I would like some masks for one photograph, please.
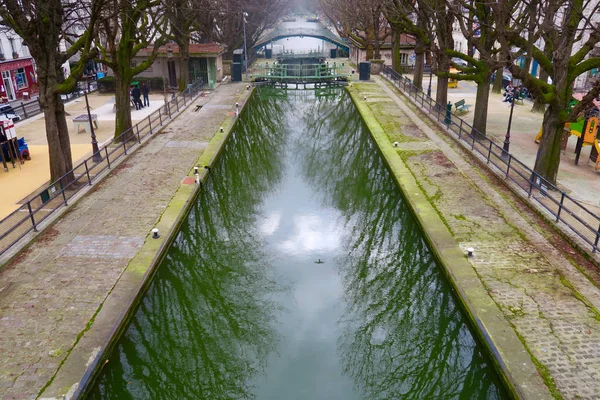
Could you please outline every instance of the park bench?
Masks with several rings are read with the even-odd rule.
[[[91,134],[91,129],[89,117],[87,114],[81,114],[74,118],[73,117],[74,128],[76,133],[80,133],[80,128],[83,127],[86,133]],[[98,123],[97,114],[91,114],[91,121],[96,129],[98,129]]]
[[[454,104],[455,108],[456,111],[459,112],[464,113],[468,112],[470,107],[471,107],[471,104],[465,104],[465,99],[462,99]]]
[[[524,102],[525,96],[521,94],[517,94],[519,95],[515,96],[514,101],[515,103],[520,102],[521,102],[522,105],[524,105]]]

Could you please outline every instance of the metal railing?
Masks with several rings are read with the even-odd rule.
[[[20,104],[16,102],[9,102],[8,104],[19,117],[19,121],[22,121],[42,113],[43,112],[38,98],[26,102],[20,100]],[[84,96],[84,89],[79,88],[71,93],[61,95],[61,101],[66,103],[80,97]],[[91,93],[97,90],[97,85],[90,85],[95,87],[88,88],[88,93]]]
[[[143,143],[151,135],[194,99],[197,94],[203,89],[204,83],[199,80],[185,90],[174,97],[163,106],[135,125],[99,148],[98,152],[91,155],[59,179],[44,187],[42,191],[34,196],[9,215],[0,221],[0,256],[31,231],[37,231],[40,224],[61,207],[68,206],[69,201],[82,189],[90,186],[100,178],[101,173],[112,167],[115,162],[125,157]]]
[[[470,151],[488,165],[492,165],[497,172],[517,185],[527,197],[538,203],[557,223],[562,222],[584,241],[592,247],[592,253],[597,251],[600,238],[600,217],[590,210],[583,204],[570,196],[542,177],[511,154],[503,150],[502,144],[497,144],[491,139],[475,129],[455,113],[446,110],[446,104],[439,104],[420,89],[413,85],[411,81],[388,66],[384,66],[382,74],[419,106],[428,113],[429,117],[446,126],[459,142],[463,142]]]

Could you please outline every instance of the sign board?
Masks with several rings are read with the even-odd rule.
[[[17,137],[16,132],[13,121],[2,116],[1,118],[0,116],[0,125],[3,127],[7,140],[9,140]]]
[[[597,130],[598,132],[598,126],[599,120],[597,117],[593,117],[588,119],[585,133],[584,134],[584,143],[593,143],[596,138]]]

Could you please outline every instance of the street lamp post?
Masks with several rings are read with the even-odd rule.
[[[427,92],[427,96],[430,97],[431,97],[432,79],[432,65],[430,65],[430,70],[429,83]]]
[[[510,133],[514,107],[516,94],[516,89],[519,85],[519,81],[517,79],[513,79],[512,84],[513,82],[513,91],[510,111],[508,125],[503,147],[503,151],[502,156],[508,156],[509,152],[510,140]]]
[[[245,12],[243,12],[243,23],[244,43],[244,52],[245,68],[245,72],[246,80],[248,80],[248,64],[247,51],[246,32],[246,17],[249,15]]]
[[[89,82],[89,76],[87,76],[86,82],[87,86],[85,91],[84,89],[84,94],[86,105],[87,112],[88,116],[88,122],[90,127],[91,133],[91,141],[93,154],[92,156],[92,160],[97,163],[102,161],[103,158],[99,151],[98,144],[94,129],[90,108],[88,100],[87,91],[88,93],[90,87]]]

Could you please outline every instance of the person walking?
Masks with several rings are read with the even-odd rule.
[[[142,85],[143,104],[144,106],[148,106],[150,105],[149,100],[149,89],[145,82]]]
[[[132,91],[132,95],[136,110],[143,108],[143,106],[140,98],[141,96],[141,92],[138,86],[139,85],[135,85]]]

